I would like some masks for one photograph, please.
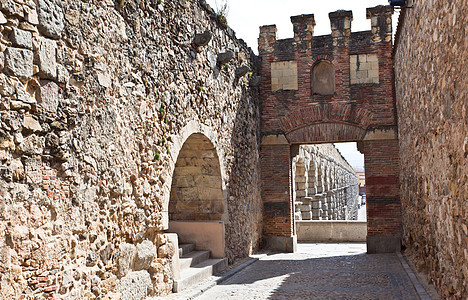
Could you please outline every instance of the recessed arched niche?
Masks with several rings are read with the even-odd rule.
[[[335,91],[335,72],[334,67],[329,61],[322,60],[317,63],[313,66],[312,73],[312,90],[313,94],[326,95],[333,95]]]

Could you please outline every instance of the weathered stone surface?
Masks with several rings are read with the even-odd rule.
[[[124,243],[119,246],[118,267],[119,273],[119,277],[122,277],[126,275],[132,268],[135,255],[135,246],[132,244]]]
[[[57,39],[61,37],[64,26],[64,18],[62,9],[56,0],[38,0],[37,4],[38,8],[38,12],[39,24],[38,28],[40,32],[46,36]]]
[[[217,59],[218,66],[219,65],[223,65],[227,63],[233,59],[234,57],[234,52],[229,50],[230,51],[223,52],[218,54]]]
[[[197,46],[206,46],[210,41],[213,35],[211,31],[207,30],[200,34],[196,34],[194,38],[193,43]]]
[[[13,150],[15,149],[15,145],[13,137],[8,133],[7,133],[0,129],[0,149],[7,149],[9,148]]]
[[[7,20],[1,11],[0,12],[0,24],[6,24],[7,22]]]
[[[116,290],[121,293],[121,300],[137,300],[144,299],[151,294],[152,290],[152,282],[149,273],[146,271],[140,271],[136,272],[132,272],[120,280],[117,285]]]
[[[20,159],[16,159],[11,162],[10,167],[13,176],[13,180],[17,181],[22,180],[25,176],[24,167]]]
[[[230,224],[226,224],[226,256],[232,261],[259,248],[261,237],[261,203],[258,173],[253,171],[258,164],[258,95],[249,91],[247,76],[235,79],[235,70],[243,65],[252,65],[252,73],[257,66],[250,61],[252,54],[245,45],[217,25],[210,12],[200,7],[197,1],[164,1],[159,5],[143,1],[125,1],[125,7],[114,1],[58,1],[68,16],[61,31],[60,13],[44,23],[44,10],[56,11],[51,1],[8,1],[1,1],[3,15],[10,20],[8,28],[3,31],[7,44],[0,42],[0,52],[8,63],[11,32],[16,29],[31,32],[33,39],[34,62],[17,64],[29,68],[26,77],[5,67],[0,72],[0,164],[0,253],[8,253],[8,268],[0,269],[0,298],[11,299],[24,295],[30,298],[43,293],[66,299],[86,299],[101,295],[105,298],[115,296],[117,280],[140,268],[147,268],[155,292],[159,295],[170,293],[173,281],[170,261],[177,249],[164,243],[157,246],[162,258],[151,258],[151,252],[132,245],[167,229],[172,170],[184,141],[191,135],[203,135],[212,146],[211,151],[199,149],[202,156],[194,165],[202,176],[196,181],[212,188],[202,191],[200,211],[214,209],[213,217],[220,218],[229,211]],[[193,32],[199,28],[213,33],[209,48],[192,55]],[[2,244],[9,226],[24,225],[29,233],[26,240],[15,239],[14,246]],[[216,68],[216,54],[227,48],[236,50],[234,57],[222,71]],[[40,123],[41,129],[29,125],[21,126],[25,116],[31,116]],[[21,271],[26,279],[6,281],[15,277],[13,269]],[[40,26],[35,26],[35,3],[39,6]],[[128,288],[139,285],[128,280]],[[201,174],[216,170],[216,174]],[[24,177],[19,162],[23,163]]]
[[[20,17],[21,19],[24,15],[22,4],[18,3],[13,0],[2,0],[0,3],[0,9],[4,12],[5,12],[7,16]]]
[[[24,101],[19,101],[11,100],[10,103],[10,108],[13,110],[29,110],[31,109],[31,105],[23,102]]]
[[[15,76],[22,78],[27,78],[33,76],[33,52],[29,50],[9,47],[5,52],[5,68],[8,73]]]
[[[100,282],[99,285],[102,293],[105,294],[106,294],[113,291],[115,288],[117,284],[117,277],[115,276],[111,276],[111,277],[107,279]]]
[[[86,258],[86,266],[93,266],[97,264],[99,257],[100,256],[96,253],[92,251],[89,251]]]
[[[27,180],[28,183],[34,184],[38,184],[42,182],[42,162],[40,158],[30,157],[32,158],[26,158],[25,163],[25,173]]]
[[[238,68],[237,68],[235,72],[235,74],[237,78],[241,77],[245,75],[249,72],[250,72],[250,68],[247,66],[242,66]]]
[[[134,268],[136,271],[140,270],[144,270],[149,268],[154,257],[156,253],[156,249],[152,242],[148,240],[145,240],[137,245],[136,248],[136,253],[135,257]]]
[[[52,79],[56,79],[57,75],[57,66],[56,57],[57,45],[56,41],[44,38],[41,38],[39,44],[39,48],[36,55],[36,60],[39,67],[39,75],[43,78]]]
[[[23,103],[32,104],[36,104],[36,99],[33,97],[27,92],[25,87],[22,83],[18,81],[16,84],[16,99],[23,102]]]
[[[30,155],[38,154],[38,155],[42,154],[44,146],[45,141],[44,137],[41,137],[34,134],[32,134],[24,139],[24,141],[20,144],[19,145],[19,150],[24,153]]]
[[[52,81],[42,80],[41,83],[41,87],[37,91],[37,99],[41,107],[46,111],[55,113],[59,102],[59,87],[56,83]]]
[[[21,48],[32,49],[33,44],[32,41],[32,34],[31,32],[15,28],[14,27],[11,33],[11,40],[14,46],[17,47]]]
[[[32,7],[26,6],[24,7],[25,13],[25,17],[28,22],[33,25],[38,25],[39,23],[38,16],[37,12],[36,7]],[[34,6],[36,6],[35,4]]]
[[[412,1],[412,6],[418,9],[407,9],[404,13],[404,23],[400,23],[399,36],[395,43],[395,73],[399,139],[401,160],[400,169],[400,179],[403,225],[403,243],[418,269],[426,273],[429,279],[437,288],[442,299],[468,299],[468,227],[468,162],[467,138],[468,134],[468,107],[467,94],[468,88],[466,60],[468,56],[466,30],[468,22],[468,3],[462,0],[450,1]]]
[[[29,115],[25,115],[23,119],[23,121],[22,125],[24,129],[29,130],[35,132],[42,131],[42,128],[40,124],[33,116]]]

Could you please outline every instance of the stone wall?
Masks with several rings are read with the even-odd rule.
[[[261,235],[261,207],[258,171],[258,103],[256,89],[249,86],[249,67],[255,75],[253,54],[217,17],[204,1],[154,1],[1,0],[0,7],[0,298],[7,299],[25,294],[35,297],[92,298],[99,294],[120,295],[122,299],[136,299],[149,294],[164,294],[170,292],[172,285],[170,261],[173,252],[163,231],[167,228],[171,183],[179,152],[193,133],[201,134],[212,143],[218,160],[226,237],[226,254],[230,260],[246,255],[258,246]]]
[[[357,175],[353,169],[334,146],[333,144],[321,144],[317,145],[308,145],[300,146],[299,150],[299,154],[294,157],[292,162],[295,186],[294,196],[295,202],[295,220],[357,220],[358,208],[358,179]]]
[[[467,38],[468,4],[465,0],[447,1],[428,1],[414,0],[411,8],[403,10],[400,20],[394,55],[401,163],[401,194],[403,221],[403,242],[418,268],[426,273],[429,279],[438,289],[441,296],[446,299],[468,299],[468,114],[468,68],[468,42]]]

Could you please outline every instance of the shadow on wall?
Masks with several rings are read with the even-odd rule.
[[[227,122],[234,122],[233,130],[231,136],[231,146],[225,157],[226,170],[231,169],[226,178],[228,219],[225,226],[226,234],[226,254],[230,263],[236,258],[244,257],[259,249],[262,236],[263,204],[261,197],[260,182],[260,158],[259,154],[260,136],[258,92],[257,88],[249,89],[243,85],[240,98],[244,100],[239,103],[235,120]]]

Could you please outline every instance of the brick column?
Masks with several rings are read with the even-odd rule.
[[[367,206],[367,220],[368,224],[367,247],[368,253],[380,253],[400,251],[401,245],[401,218],[399,188],[399,149],[398,140],[375,140],[363,142],[365,158],[365,167]]]
[[[288,252],[295,252],[297,245],[297,239],[294,233],[294,220],[293,216],[294,212],[291,184],[291,167],[290,146],[284,136],[267,136],[262,139],[261,152],[262,197],[264,204],[264,213],[263,236],[264,248]]]

